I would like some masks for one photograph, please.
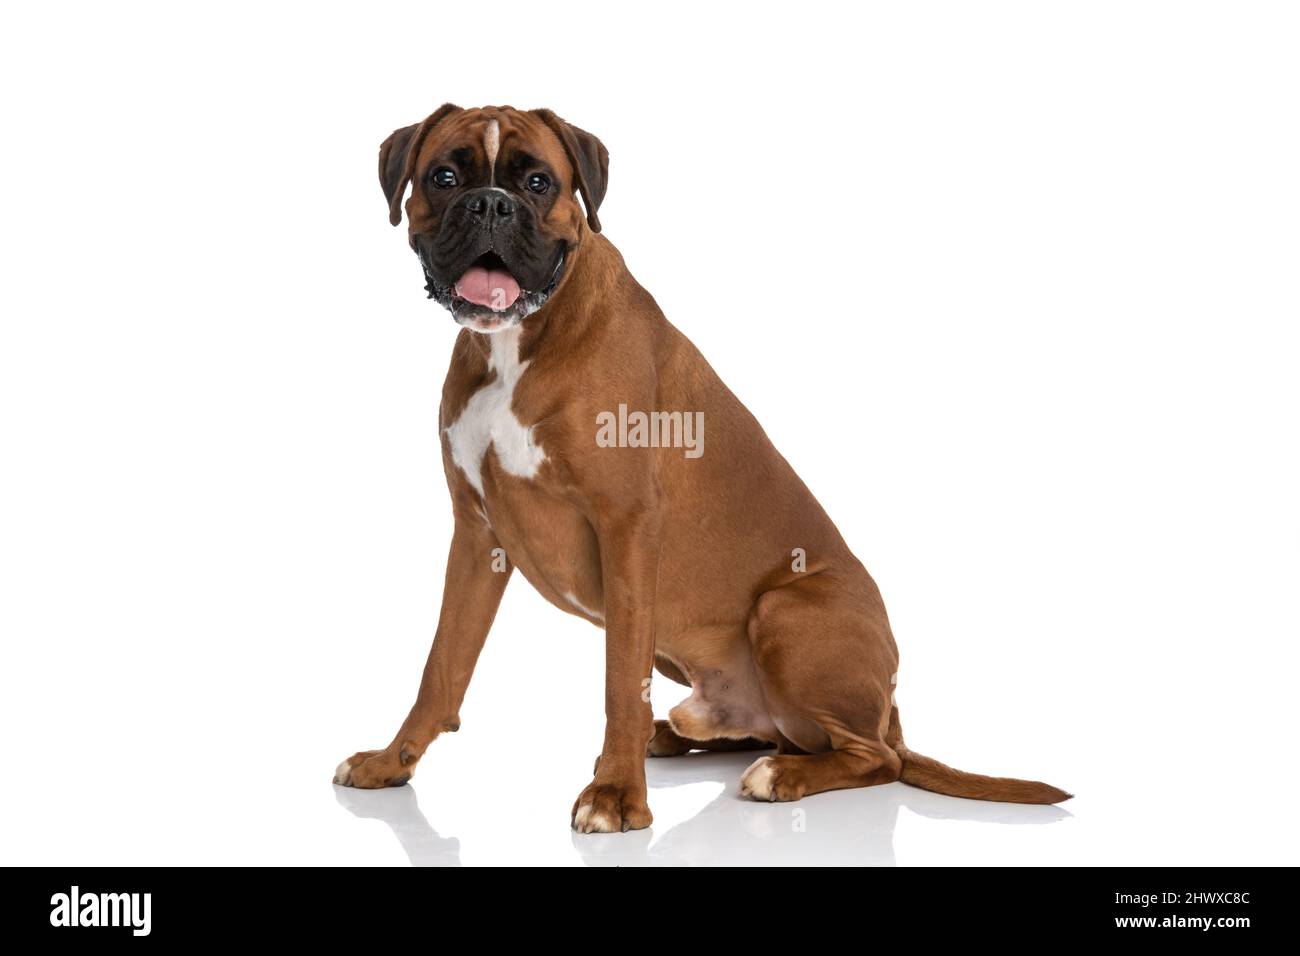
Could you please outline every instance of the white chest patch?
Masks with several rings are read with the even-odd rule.
[[[516,327],[491,335],[489,367],[496,372],[495,378],[474,393],[456,422],[446,429],[453,460],[479,494],[483,495],[482,464],[489,446],[494,447],[499,464],[507,473],[524,478],[533,478],[546,458],[544,451],[532,438],[533,429],[522,424],[512,410],[513,392],[529,363],[519,361],[519,344],[521,329]]]

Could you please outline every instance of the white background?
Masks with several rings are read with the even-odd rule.
[[[837,862],[924,864],[1295,864],[1295,690],[1300,463],[1296,439],[1300,226],[1297,16],[1285,3],[653,4],[504,3],[368,8],[341,5],[27,5],[4,14],[0,389],[0,732],[7,755],[0,801],[2,862],[39,864]],[[771,806],[740,802],[736,784],[749,756],[691,757],[651,765],[651,832],[574,837],[567,816],[602,741],[602,634],[513,581],[462,712],[463,729],[436,742],[409,788],[376,795],[334,789],[329,778],[341,757],[388,743],[410,704],[436,618],[450,516],[436,438],[436,400],[456,328],[425,296],[404,232],[389,227],[374,167],[379,141],[445,102],[547,106],[602,137],[612,156],[604,229],[674,323],[693,339],[809,484],[883,588],[902,653],[899,700],[909,744],[964,769],[1041,778],[1079,794],[1060,810],[976,804],[894,785]],[[658,679],[654,705],[662,715],[686,690]]]

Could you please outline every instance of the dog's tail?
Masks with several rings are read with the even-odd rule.
[[[887,741],[902,760],[901,780],[915,787],[946,795],[971,799],[1029,804],[1054,804],[1070,799],[1073,795],[1046,783],[1012,778],[992,777],[954,769],[932,758],[914,752],[903,743],[897,706],[892,709]]]

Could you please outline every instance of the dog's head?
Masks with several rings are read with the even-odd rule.
[[[516,325],[544,304],[563,279],[567,263],[588,233],[601,230],[597,213],[607,185],[608,153],[598,138],[561,120],[548,110],[519,111],[507,106],[465,110],[447,103],[420,123],[397,130],[380,146],[379,173],[393,225],[400,224],[406,185],[412,186],[406,205],[410,244],[423,267],[428,295],[447,308],[459,324],[479,332],[495,332]],[[586,212],[579,206],[575,193],[580,193]]]

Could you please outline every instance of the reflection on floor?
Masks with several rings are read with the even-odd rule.
[[[752,754],[696,753],[680,757],[647,761],[647,777],[652,808],[656,789],[711,782],[725,784],[721,793],[698,813],[659,835],[654,828],[618,835],[572,835],[574,848],[587,865],[659,866],[680,865],[894,865],[893,836],[900,806],[924,817],[1016,825],[1050,824],[1071,817],[1061,807],[979,802],[936,795],[899,783],[863,789],[820,794],[795,803],[759,803],[739,797],[737,780],[754,758]],[[438,835],[419,808],[414,785],[399,788],[374,791],[335,787],[338,802],[359,818],[382,820],[392,829],[413,866],[460,866],[460,841]]]
[[[460,866],[460,845],[458,839],[441,837],[428,822],[418,805],[414,785],[376,790],[362,790],[349,787],[333,786],[339,803],[360,819],[380,819],[390,827],[414,866]]]

